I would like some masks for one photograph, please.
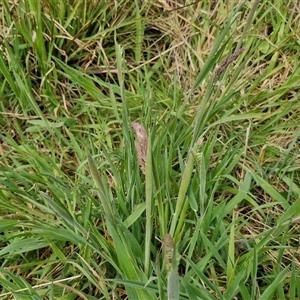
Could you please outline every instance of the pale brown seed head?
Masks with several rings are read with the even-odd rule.
[[[141,171],[145,174],[146,159],[147,153],[148,136],[146,132],[146,131],[142,125],[136,122],[132,122],[132,127],[136,134],[137,139],[135,143],[135,146],[137,151],[139,164],[140,164]]]

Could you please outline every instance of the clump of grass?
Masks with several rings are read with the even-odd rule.
[[[299,88],[298,43],[299,7],[280,3],[276,7],[267,1],[248,3],[243,2],[203,1],[183,6],[175,1],[168,3],[142,3],[127,1],[120,3],[73,1],[22,1],[14,2],[3,0],[0,5],[1,15],[0,81],[1,85],[0,122],[1,126],[0,197],[1,256],[0,298],[42,299],[46,298],[115,299],[299,299],[298,225],[299,217]]]

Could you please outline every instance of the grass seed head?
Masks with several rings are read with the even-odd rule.
[[[139,164],[140,164],[141,171],[145,174],[146,157],[147,153],[147,146],[148,136],[146,132],[146,131],[142,125],[136,122],[133,122],[132,125],[133,130],[135,131],[137,138],[135,145],[137,151]]]
[[[235,61],[241,53],[245,51],[247,49],[245,48],[240,48],[240,49],[236,51],[231,55],[225,58],[222,62],[220,66],[217,70],[216,73],[215,78],[218,79],[223,72],[224,72],[231,62]]]

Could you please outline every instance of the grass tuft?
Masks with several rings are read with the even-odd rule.
[[[182,4],[178,1],[153,2],[125,1],[14,1],[2,0],[0,4],[0,127],[0,244],[0,299],[7,299],[229,299],[299,299],[299,206],[300,187],[299,174],[299,89],[300,70],[298,61],[300,20],[299,7],[294,1],[201,1]]]

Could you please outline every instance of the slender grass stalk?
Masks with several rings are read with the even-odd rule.
[[[103,206],[105,217],[107,217],[110,222],[113,223],[114,223],[115,219],[115,217],[113,214],[112,209],[107,196],[106,197],[106,192],[101,178],[99,172],[98,174],[97,168],[94,162],[92,157],[88,154],[88,161],[90,170],[94,181],[96,185],[99,190],[99,192],[101,203]]]
[[[181,230],[183,226],[182,222],[178,227],[177,222],[180,216],[180,214],[184,205],[186,194],[190,181],[191,175],[192,175],[194,160],[193,156],[189,156],[184,173],[183,174],[181,182],[177,200],[176,204],[176,208],[171,222],[170,233],[172,237],[173,235],[176,243],[178,236],[178,234]],[[177,233],[176,238],[174,235],[175,233],[175,229]]]
[[[176,245],[173,239],[170,234],[166,234],[163,244],[163,251],[165,266],[167,271],[168,285],[168,300],[177,300],[179,299],[179,295],[180,289],[178,269],[177,254]]]
[[[153,217],[154,209],[153,187],[153,183],[152,160],[152,150],[151,135],[149,135],[147,144],[146,167],[145,173],[146,193],[146,223],[145,246],[145,259],[144,266],[145,274],[150,274],[150,266],[151,256],[150,258],[151,250],[151,245],[153,228],[153,224],[154,216]]]

